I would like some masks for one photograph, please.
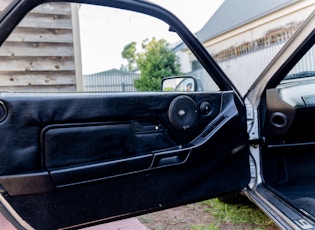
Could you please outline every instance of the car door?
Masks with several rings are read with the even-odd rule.
[[[254,118],[250,125],[250,137],[255,145],[251,146],[251,163],[256,166],[256,179],[251,181],[249,188],[246,192],[259,207],[283,229],[314,229],[314,133],[312,132],[314,125],[314,56],[315,48],[314,44],[315,38],[315,12],[314,9],[291,38],[274,58],[249,90],[245,96]]]
[[[1,60],[0,73],[5,86],[1,86],[0,101],[0,140],[0,156],[1,212],[19,229],[45,229],[76,228],[128,217],[198,201],[235,191],[239,191],[248,184],[250,178],[249,167],[249,153],[245,105],[238,92],[199,42],[175,16],[158,6],[144,1],[124,1],[120,0],[98,1],[79,1],[75,4],[64,6],[72,1],[54,2],[47,2],[39,0],[16,0],[1,14],[0,23]],[[203,91],[185,92],[180,91],[120,92],[116,89],[109,92],[103,89],[92,92],[79,88],[80,78],[68,81],[72,90],[65,92],[66,84],[64,80],[52,90],[50,82],[81,71],[75,30],[77,21],[72,19],[78,11],[88,5],[106,8],[134,11],[138,14],[152,16],[162,21],[178,36],[204,68]],[[60,51],[69,49],[68,40],[72,45],[70,51],[71,55],[61,57],[57,55]],[[49,34],[53,35],[59,42],[47,40]],[[44,28],[45,23],[51,26],[65,26],[62,28]],[[49,55],[38,50],[46,45]],[[115,34],[116,38],[110,40],[112,47],[120,35]],[[103,59],[107,63],[113,55],[108,48],[109,59]],[[97,62],[100,56],[94,56],[91,62]],[[70,29],[73,37],[69,40],[67,33]],[[52,75],[51,70],[57,71],[58,76]],[[68,23],[64,20],[71,18],[73,23]],[[23,43],[24,49],[15,49]],[[27,80],[36,75],[34,82]],[[29,28],[37,31],[34,36]],[[42,66],[49,62],[47,70]],[[109,29],[105,37],[111,33]],[[94,23],[100,22],[100,17]],[[66,11],[72,15],[66,15]]]

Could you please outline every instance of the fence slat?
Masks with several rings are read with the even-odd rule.
[[[23,42],[25,43],[17,42],[7,42],[1,47],[0,52],[0,56],[8,56],[31,57],[45,57],[49,56],[62,57],[60,56],[66,57],[70,57],[74,56],[74,51],[73,44],[55,43],[45,43],[31,42],[33,43],[27,42],[29,43]]]
[[[19,27],[36,28],[65,29],[72,29],[71,16],[57,15],[51,15],[29,14],[20,22]]]
[[[7,41],[12,42],[41,42],[68,43],[72,43],[73,41],[73,37],[72,30],[66,29],[62,29],[40,28],[16,28],[12,34],[8,37]]]
[[[75,67],[73,58],[36,58],[38,57],[24,59],[22,58],[14,58],[0,57],[0,71],[8,72],[9,71],[74,71]]]
[[[52,85],[46,86],[46,87],[41,85],[39,86],[33,85],[35,86],[29,87],[30,86],[24,87],[25,86],[19,87],[21,86],[7,87],[9,86],[4,87],[0,86],[0,91],[15,92],[43,92],[47,93],[52,92],[50,93],[67,92],[75,92],[76,90],[76,86],[74,85]]]
[[[19,72],[13,73],[8,73],[8,74],[0,72],[0,78],[1,86],[6,86],[10,87],[15,86],[29,86],[34,85],[38,86],[59,85],[74,85],[76,82],[74,76],[74,72],[72,71],[65,72],[60,71],[56,72],[39,72],[23,73]]]
[[[99,92],[104,91],[102,92],[115,91],[136,91],[135,87],[134,86],[134,81],[135,79],[139,79],[140,75],[136,74],[96,74],[92,75],[87,75],[83,76],[83,85],[84,91],[97,91]]]

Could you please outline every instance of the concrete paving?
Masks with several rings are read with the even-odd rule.
[[[137,218],[128,218],[130,219],[119,220],[121,221],[116,221],[105,224],[100,225],[86,228],[80,229],[83,230],[150,230],[144,226]]]
[[[116,221],[91,227],[80,229],[83,230],[150,230],[144,226],[137,218],[128,218],[130,219],[119,220],[121,221]],[[0,212],[0,230],[16,230],[16,229]]]

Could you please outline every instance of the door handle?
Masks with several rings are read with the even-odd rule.
[[[186,150],[180,149],[182,150],[172,150],[165,152],[166,151],[162,152],[154,153],[153,159],[152,168],[156,168],[160,167],[176,165],[181,164],[186,162],[190,154],[191,149],[184,149]]]

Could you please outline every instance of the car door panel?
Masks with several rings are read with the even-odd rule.
[[[113,94],[84,94],[79,97],[71,94],[62,95],[43,94],[39,97],[31,94],[1,94],[1,99],[7,110],[7,115],[0,125],[2,131],[0,135],[5,141],[0,150],[2,160],[0,180],[6,199],[21,216],[36,229],[41,229],[44,224],[52,229],[105,219],[109,221],[112,217],[168,207],[209,197],[245,186],[249,180],[248,163],[248,150],[243,116],[245,112],[240,101],[232,91],[223,93],[195,93],[190,96],[198,107],[206,100],[210,105],[212,111],[204,115],[198,108],[196,122],[189,130],[182,130],[174,127],[168,118],[170,105],[172,101],[183,94],[173,93]],[[221,179],[223,175],[231,177],[223,182]],[[234,169],[242,163],[242,171]],[[56,222],[54,218],[63,219]],[[68,216],[66,221],[63,216]]]
[[[210,96],[206,94],[195,95],[197,103],[207,99],[213,107],[211,114],[205,115],[199,114],[194,128],[186,131],[178,130],[171,125],[167,118],[169,104],[177,95],[158,95],[154,93],[150,95],[145,94],[124,96],[118,95],[80,96],[67,94],[64,98],[57,96],[51,96],[20,94],[2,94],[2,100],[8,110],[6,118],[1,122],[2,130],[11,130],[2,134],[7,137],[4,143],[9,153],[2,156],[13,165],[3,164],[0,171],[1,175],[19,172],[29,172],[42,169],[41,161],[46,164],[46,168],[71,164],[78,164],[88,161],[95,161],[107,158],[111,155],[116,158],[126,155],[132,155],[143,154],[150,151],[165,149],[189,142],[203,129],[204,125],[210,122],[218,113],[221,95],[216,93]],[[71,139],[75,141],[89,140],[89,136],[91,144],[85,143],[82,147],[80,144],[70,143]],[[101,147],[93,144],[103,139],[107,141]],[[138,131],[153,126],[157,129],[150,131]],[[24,162],[13,162],[18,158],[29,163],[20,167]],[[81,153],[75,153],[77,148],[82,149]],[[44,157],[37,154],[40,148]],[[148,125],[143,123],[150,121],[155,122]],[[62,163],[55,162],[62,157]],[[121,143],[120,147],[116,143],[119,139]],[[145,126],[139,128],[141,121]],[[133,130],[135,122],[137,127]],[[74,153],[76,158],[71,158]],[[39,109],[45,107],[45,111]],[[134,101],[139,101],[135,105]]]

